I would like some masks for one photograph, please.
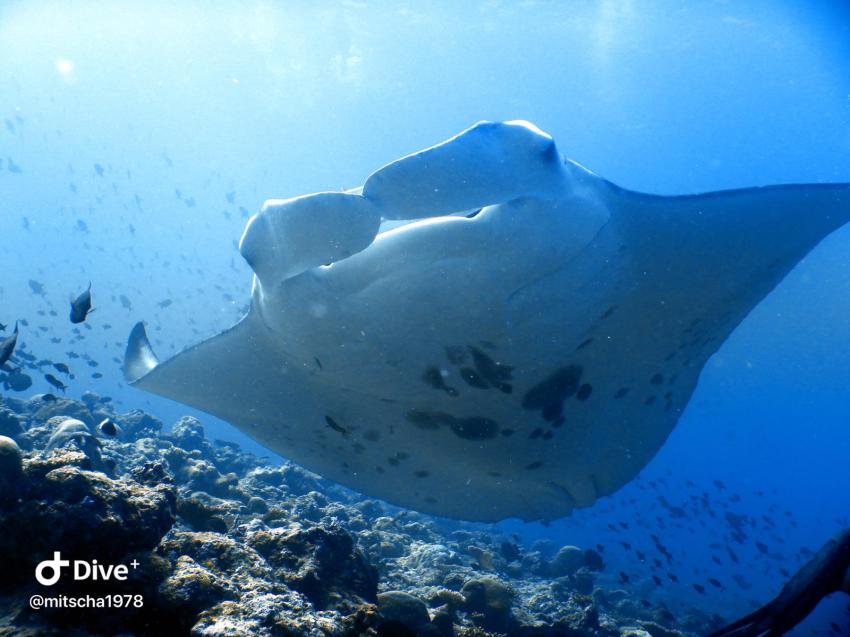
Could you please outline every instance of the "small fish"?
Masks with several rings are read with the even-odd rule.
[[[5,389],[17,392],[22,392],[28,389],[32,386],[32,378],[28,375],[22,372],[20,368],[7,375],[3,380],[3,385]]]
[[[101,421],[97,427],[99,431],[111,437],[117,436],[120,431],[120,427],[108,418]]]
[[[49,393],[44,393],[46,394],[42,394],[41,399],[44,402],[56,402],[59,398],[53,394]]]
[[[349,433],[347,429],[337,423],[334,419],[329,416],[325,416],[326,424],[332,429],[340,433],[345,436]]]
[[[8,325],[0,323],[0,331],[5,331]]]
[[[724,587],[720,581],[715,578],[710,578],[708,581],[711,585],[719,589],[723,589]]]
[[[92,310],[91,295],[91,283],[89,283],[88,289],[80,294],[77,298],[71,301],[70,319],[71,323],[76,324],[84,322],[89,314]]]
[[[630,577],[626,573],[621,571],[619,574],[619,581],[624,584],[628,584],[630,581]]]
[[[17,343],[18,331],[17,322],[14,331],[12,335],[3,339],[0,343],[0,365],[5,364],[11,357],[14,352]]]
[[[70,369],[66,364],[62,363],[53,363],[53,367],[59,372],[67,375],[70,374]]]
[[[51,374],[48,373],[44,375],[45,380],[52,386],[57,389],[64,393],[68,387],[64,383]]]
[[[44,296],[44,288],[43,284],[31,278],[28,282],[29,287],[30,287],[33,294]]]

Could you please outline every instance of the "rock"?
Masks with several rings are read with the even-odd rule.
[[[212,463],[201,458],[201,454],[196,450],[189,452],[179,447],[173,446],[161,452],[161,456],[165,458],[178,483],[183,484],[188,491],[202,491],[218,497],[226,497],[235,495],[234,488],[238,482],[238,477],[233,473],[222,475]]]
[[[56,398],[58,400],[46,402],[42,400],[35,401],[33,405],[35,408],[31,416],[31,420],[36,423],[45,422],[54,417],[61,417],[64,419],[75,419],[84,422],[87,426],[92,426],[95,424],[92,416],[85,404],[80,401],[73,400],[68,398]]]
[[[594,576],[590,570],[586,568],[582,568],[569,578],[572,586],[578,593],[585,595],[590,595],[593,590],[595,581]]]
[[[589,549],[584,552],[584,564],[589,570],[596,571],[601,571],[605,569],[605,565],[602,556],[596,551],[592,549]]]
[[[477,564],[480,569],[489,571],[494,570],[495,566],[494,562],[495,558],[494,554],[490,551],[474,545],[469,545],[466,550],[476,561]]]
[[[47,459],[38,455],[23,460],[23,475],[18,477],[18,502],[12,507],[0,508],[0,554],[6,555],[3,584],[12,585],[32,582],[32,564],[52,556],[56,550],[103,563],[116,563],[132,552],[153,549],[174,522],[174,492],[169,486],[148,487],[129,480],[114,480],[101,473],[81,468],[91,461],[79,451],[57,450]]]
[[[411,594],[401,591],[387,591],[377,595],[377,605],[384,624],[394,622],[410,629],[418,633],[423,630],[426,625],[430,623],[430,617],[425,602]]]
[[[115,422],[120,426],[126,436],[131,439],[147,437],[156,437],[163,428],[163,422],[138,409],[134,409],[126,413],[115,415],[114,417]]]
[[[183,416],[173,425],[170,436],[178,446],[189,451],[194,450],[198,450],[207,451],[211,450],[210,443],[205,439],[203,426],[199,420],[191,416]]]
[[[197,563],[190,556],[182,555],[177,558],[173,572],[160,584],[158,592],[160,603],[168,610],[175,611],[189,618],[186,624],[191,625],[192,621],[199,612],[214,605],[225,598],[233,598],[233,593],[225,580]]]
[[[196,531],[212,531],[220,533],[227,533],[228,527],[227,518],[234,514],[234,505],[227,501],[212,497],[202,492],[196,492],[187,497],[177,499],[177,515]]]
[[[23,469],[23,458],[21,450],[13,439],[0,434],[0,502],[13,503],[21,494],[21,488],[24,476]]]
[[[551,562],[550,569],[551,575],[555,577],[561,577],[573,575],[578,569],[585,565],[585,554],[583,550],[577,547],[568,545],[560,548]]]
[[[293,589],[305,595],[316,608],[349,612],[364,602],[374,602],[377,594],[378,573],[359,549],[355,548],[353,537],[339,526],[305,526],[301,524],[294,524],[288,528],[277,528],[250,533],[246,539],[248,545],[258,551],[275,570],[275,575]]]
[[[667,628],[655,622],[649,621],[641,621],[640,626],[653,637],[684,637],[681,631]]]
[[[497,577],[491,576],[484,576],[466,582],[460,591],[464,598],[464,610],[473,615],[473,621],[482,629],[498,632],[508,632],[513,628],[512,607],[514,596],[514,591]]]
[[[258,514],[263,514],[269,511],[268,506],[262,498],[256,497],[250,497],[246,506],[247,510],[251,513]]]
[[[24,431],[23,423],[23,419],[11,410],[4,408],[0,408],[0,435],[14,438],[20,435]]]

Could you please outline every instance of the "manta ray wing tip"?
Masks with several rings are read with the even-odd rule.
[[[133,384],[155,368],[159,362],[150,344],[143,322],[138,322],[134,326],[130,334],[125,352],[124,363],[122,369],[128,383]]]

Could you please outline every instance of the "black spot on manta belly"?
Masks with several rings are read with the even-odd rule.
[[[449,395],[453,397],[459,395],[456,389],[447,385],[439,368],[435,366],[428,366],[422,376],[423,382],[435,389],[438,389],[444,391]]]
[[[473,368],[465,367],[460,370],[461,377],[469,386],[480,389],[488,389],[489,387],[488,383],[482,378],[479,375]]]
[[[561,417],[563,409],[562,403],[552,403],[545,406],[542,410],[542,416],[544,420],[549,421],[554,421]]]
[[[407,420],[419,428],[427,430],[437,430],[443,427],[447,427],[458,437],[469,440],[482,440],[494,438],[499,432],[499,426],[495,421],[482,417],[458,417],[444,412],[417,410],[413,409],[407,412],[406,416]]]
[[[572,364],[561,368],[527,391],[522,400],[522,408],[529,410],[540,410],[543,418],[548,421],[553,421],[561,415],[564,401],[576,394],[581,386],[582,366]],[[589,392],[586,388],[584,399],[589,396]]]
[[[462,346],[446,346],[444,349],[449,362],[454,365],[460,365],[466,362],[468,355],[466,349]]]
[[[492,385],[500,388],[512,379],[512,375],[513,367],[494,360],[490,356],[480,349],[470,345],[468,348],[472,356],[475,369],[481,377]]]
[[[497,435],[499,429],[495,421],[486,418],[476,417],[457,419],[451,426],[452,431],[459,437],[470,440],[481,440],[493,438]]]

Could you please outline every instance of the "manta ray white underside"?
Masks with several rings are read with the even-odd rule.
[[[471,520],[556,519],[622,487],[648,463],[671,432],[692,394],[703,366],[745,316],[821,239],[850,219],[850,184],[774,186],[679,197],[654,196],[622,190],[560,155],[552,138],[525,121],[478,124],[443,143],[394,161],[371,175],[361,189],[270,201],[247,224],[239,249],[255,272],[251,311],[234,327],[159,364],[140,323],[129,341],[124,373],[134,386],[196,407],[230,422],[271,449],[316,472],[369,495],[424,512]],[[382,232],[392,220],[418,220]]]

